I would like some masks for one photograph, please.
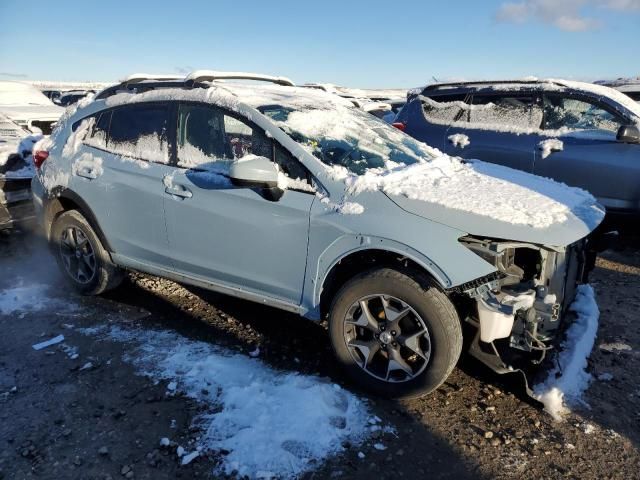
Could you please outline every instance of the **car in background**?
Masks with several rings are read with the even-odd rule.
[[[47,135],[51,133],[54,126],[66,109],[56,105],[39,90],[33,86],[22,82],[4,81],[0,81],[0,114],[2,114],[17,124],[33,133],[40,133]]]
[[[619,78],[615,80],[606,80],[594,82],[597,84],[610,87],[615,89],[625,94],[637,102],[640,102],[640,76],[635,78]]]
[[[412,136],[449,154],[467,159],[478,159],[529,172],[588,190],[612,213],[640,214],[640,105],[618,91],[605,86],[560,80],[530,80],[472,82],[433,84],[411,93],[406,105],[397,116],[394,125]]]
[[[53,102],[56,103],[56,100],[60,97],[62,93],[65,93],[63,91],[56,89],[43,89],[45,90],[41,90],[43,94]]]
[[[72,105],[76,103],[80,100],[86,97],[86,96],[96,92],[89,90],[71,90],[73,91],[62,92],[59,97],[53,102],[60,106],[65,107]]]
[[[362,89],[346,87],[323,83],[308,83],[301,86],[305,88],[313,88],[337,95],[352,102],[356,106],[379,118],[384,119],[387,123],[391,123],[406,101],[407,90],[403,89]]]
[[[503,374],[519,359],[532,366],[559,342],[560,326],[570,322],[569,308],[585,272],[585,258],[591,250],[590,234],[605,214],[589,193],[545,179],[482,162],[468,163],[446,156],[359,109],[348,100],[313,89],[298,88],[285,77],[196,70],[182,79],[133,75],[119,85],[105,89],[66,118],[50,138],[37,143],[33,159],[38,170],[32,184],[35,205],[63,275],[82,295],[97,295],[119,284],[124,269],[138,270],[268,305],[318,321],[328,319],[330,340],[338,360],[354,380],[373,391],[387,396],[416,396],[433,391],[449,376],[463,348],[463,327],[476,358]],[[274,85],[249,85],[230,82],[243,79],[268,81]],[[514,356],[500,357],[500,350],[515,352]]]
[[[0,114],[0,230],[6,230],[34,219],[34,211],[31,199],[31,190],[30,186],[32,177],[35,172],[32,165],[31,157],[34,143],[43,137],[39,135],[32,135],[24,129],[4,116]]]

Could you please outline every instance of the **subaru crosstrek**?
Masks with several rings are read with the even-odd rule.
[[[589,193],[508,168],[448,157],[357,108],[348,101],[321,91],[295,87],[287,78],[199,70],[183,78],[133,76],[68,110],[53,135],[36,146],[34,161],[39,171],[33,181],[34,201],[64,276],[83,294],[94,296],[118,285],[125,269],[137,270],[295,312],[312,320],[328,319],[331,341],[338,360],[356,381],[375,392],[391,396],[414,396],[432,391],[449,376],[463,349],[463,330],[470,329],[471,354],[501,373],[519,361],[536,361],[556,341],[584,271],[590,233],[603,218],[603,210]],[[246,78],[274,83],[253,85],[229,80]]]

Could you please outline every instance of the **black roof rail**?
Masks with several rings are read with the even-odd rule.
[[[542,79],[524,79],[520,80],[500,80],[494,81],[490,80],[484,81],[465,81],[459,82],[437,83],[427,85],[423,90],[423,92],[428,91],[434,91],[445,88],[462,87],[474,87],[485,86],[489,87],[492,85],[514,85],[521,84],[530,85],[550,83],[560,86],[565,86],[560,82],[553,81]]]
[[[126,92],[131,93],[140,93],[159,88],[186,88],[200,86],[201,84],[187,85],[184,80],[178,80],[172,81],[168,80],[164,81],[159,80],[157,81],[149,81],[130,83],[124,82],[107,88],[96,95],[95,100],[105,99],[118,93],[122,93]]]

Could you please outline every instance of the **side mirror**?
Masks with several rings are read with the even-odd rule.
[[[278,187],[278,171],[276,166],[269,158],[252,155],[248,155],[231,163],[229,174],[232,183],[237,186],[263,189],[263,194],[268,200],[275,201],[279,200],[282,196],[284,191]]]
[[[617,133],[617,141],[624,143],[640,144],[640,129],[636,126],[621,126]]]

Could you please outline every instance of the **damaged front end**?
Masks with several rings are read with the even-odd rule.
[[[562,330],[566,325],[565,319],[569,314],[569,307],[575,297],[577,286],[585,280],[591,265],[590,256],[594,254],[590,240],[586,238],[565,247],[550,247],[524,243],[463,237],[459,241],[497,269],[494,274],[460,286],[454,292],[466,307],[466,321],[477,330],[469,349],[469,353],[499,373],[506,373],[518,371],[526,372],[543,361],[548,351],[556,348]]]

